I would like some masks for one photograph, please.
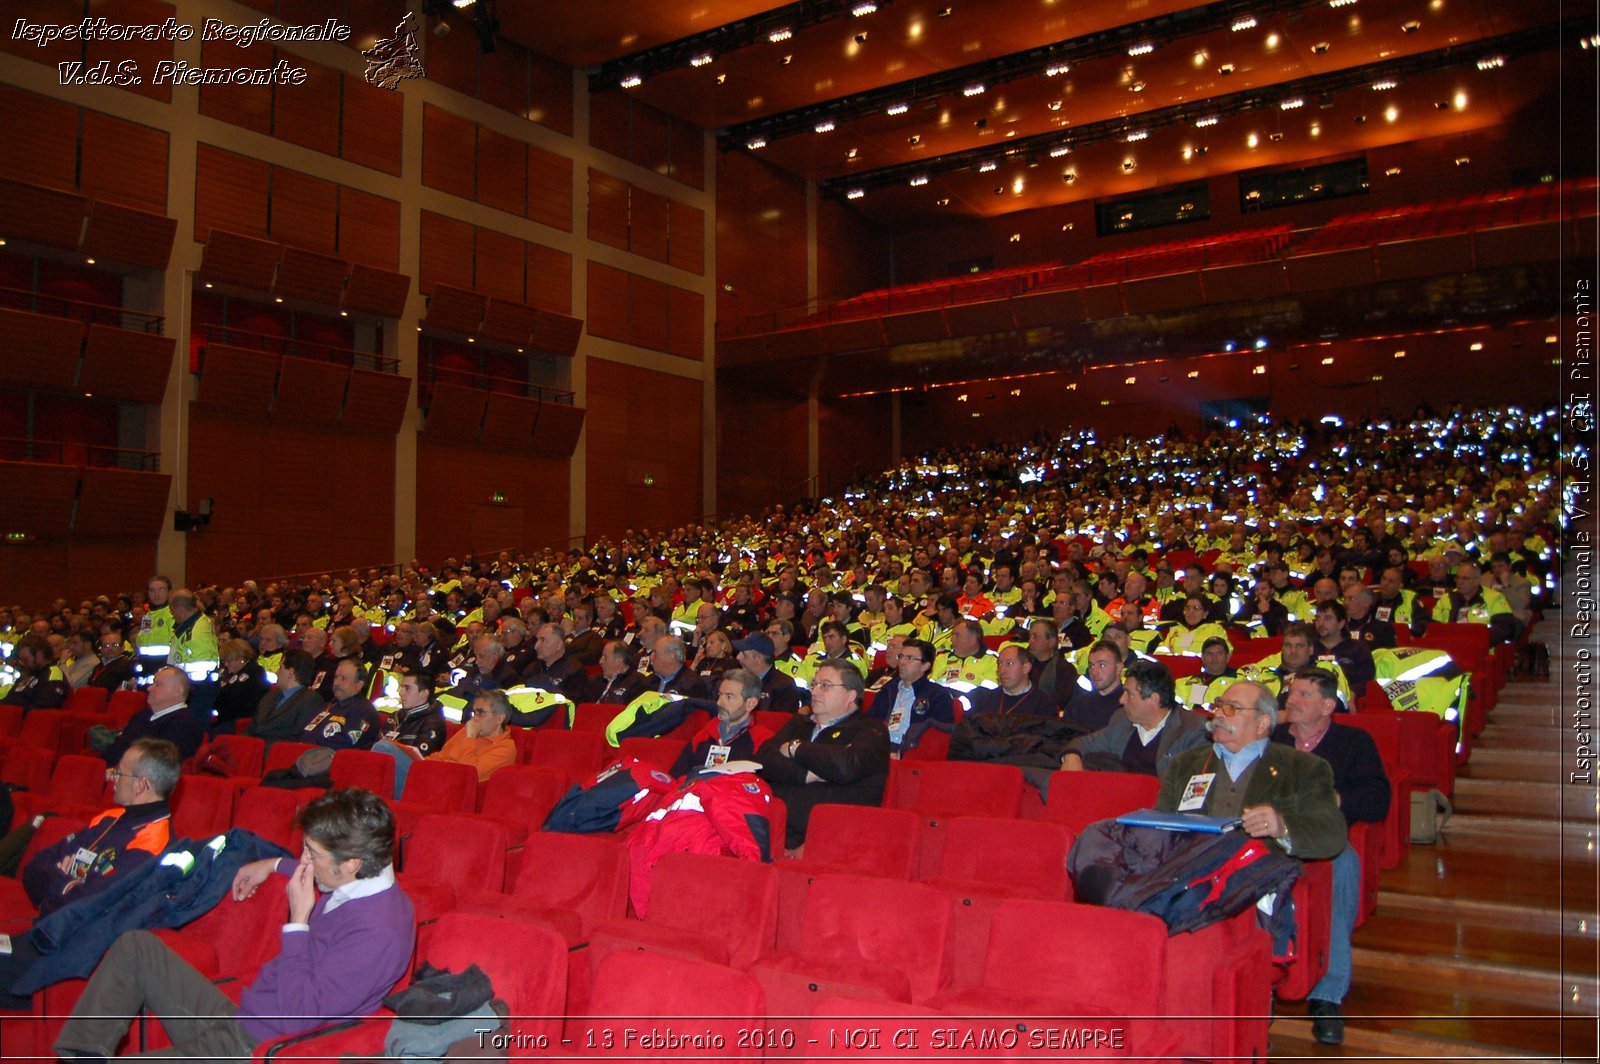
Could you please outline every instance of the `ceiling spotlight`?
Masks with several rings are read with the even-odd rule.
[[[1335,9],[1351,5],[1357,2],[1357,0],[1328,0],[1328,6]]]
[[[779,63],[780,66],[786,66],[791,64],[793,59],[792,54],[785,54],[780,58]]]
[[[975,82],[967,85],[962,90],[963,96],[967,97],[971,97],[982,94],[986,91],[986,85],[982,82]]]
[[[1150,41],[1143,41],[1127,48],[1127,54],[1131,57],[1135,57],[1151,53],[1155,48],[1155,44]]]
[[[1049,152],[1050,157],[1057,158],[1070,154],[1072,150],[1070,145],[1061,144],[1051,148]]]
[[[1305,102],[1303,97],[1294,97],[1280,102],[1280,109],[1285,110],[1290,110],[1297,109],[1304,106]]]
[[[889,106],[886,110],[886,114],[890,116],[895,116],[906,113],[909,109],[909,104],[904,102],[899,102]]]
[[[1258,146],[1259,140],[1258,133],[1252,132],[1247,135],[1246,142],[1248,147],[1253,149]]]
[[[1147,130],[1137,130],[1126,134],[1124,140],[1129,143],[1140,141],[1147,139],[1149,134]]]
[[[1276,142],[1280,142],[1284,139],[1284,135],[1280,130],[1269,134],[1269,140]]]
[[[947,6],[940,9],[937,14],[941,18],[948,18],[952,13],[952,7]]]
[[[1221,76],[1230,76],[1235,70],[1234,64],[1230,63],[1225,63],[1218,67],[1218,74]]]
[[[1213,115],[1204,117],[1195,121],[1194,124],[1197,128],[1204,128],[1217,125],[1220,120],[1218,116]]]
[[[1356,115],[1353,120],[1356,125],[1363,125],[1367,120],[1366,115]]]
[[[1047,109],[1053,112],[1058,112],[1063,107],[1063,101],[1059,100],[1054,100],[1047,103]]]
[[[912,134],[908,139],[908,144],[912,146],[920,145],[921,139],[920,135]]]
[[[1313,53],[1319,55],[1324,54],[1330,50],[1330,43],[1324,41],[1314,44],[1311,49]]]
[[[771,43],[780,43],[791,38],[793,34],[792,28],[784,27],[769,32],[768,39]]]
[[[1069,72],[1070,68],[1067,63],[1062,62],[1052,64],[1046,67],[1044,71],[1044,76],[1049,77],[1055,77]]]
[[[459,10],[463,10],[474,5],[477,0],[452,0],[452,6]]]
[[[1477,69],[1481,71],[1485,71],[1505,66],[1506,58],[1502,55],[1497,55],[1483,58],[1477,61]]]
[[[847,160],[857,158],[858,154],[858,149],[853,147],[847,150],[846,156]]]
[[[698,68],[708,65],[714,61],[714,55],[709,52],[696,55],[689,60],[691,67]]]
[[[764,137],[758,136],[747,141],[746,146],[748,150],[758,150],[766,146],[767,142]]]
[[[1077,175],[1075,171],[1070,170],[1062,173],[1062,179],[1065,183],[1070,184],[1074,183],[1077,179]]]
[[[992,191],[995,196],[1001,196],[1004,194],[1005,190],[1004,186],[995,186]]]
[[[641,86],[643,79],[641,74],[633,73],[622,78],[619,82],[619,86],[625,89]]]
[[[1385,121],[1392,123],[1398,119],[1399,112],[1397,107],[1392,105],[1385,109],[1384,115]]]
[[[948,197],[941,197],[935,201],[937,206],[945,206],[949,205],[950,201]]]
[[[909,182],[910,187],[920,187],[928,184],[929,180],[927,175],[923,174],[912,177]]]
[[[865,190],[861,188],[854,188],[847,191],[846,196],[846,200],[857,200],[865,197]]]
[[[1372,83],[1371,88],[1374,91],[1384,91],[1391,90],[1397,87],[1397,81],[1390,79],[1384,79]]]
[[[998,163],[994,159],[980,163],[978,168],[978,172],[982,173],[992,171],[998,168]]]
[[[1244,16],[1233,21],[1230,27],[1232,32],[1239,32],[1255,28],[1258,24],[1257,19],[1253,16]]]
[[[725,83],[727,75],[724,73],[720,73],[716,75],[715,81],[717,85],[721,85]]]
[[[878,11],[877,3],[872,0],[859,0],[851,8],[851,13],[853,17],[863,17]]]
[[[1454,161],[1454,165],[1458,167],[1464,167],[1470,164],[1471,160],[1469,156],[1463,156],[1461,157],[1457,157]]]
[[[1421,29],[1421,23],[1416,20],[1412,20],[1403,24],[1401,28],[1404,33],[1411,34],[1417,32]]]
[[[857,44],[863,44],[867,42],[869,35],[868,31],[863,31],[857,34],[856,34],[854,39]]]
[[[814,127],[814,131],[819,134],[832,131],[836,128],[834,120],[830,118],[818,122]]]
[[[1121,167],[1124,172],[1132,172],[1136,166],[1135,160],[1131,158],[1127,158],[1122,161]]]
[[[1389,167],[1384,171],[1385,175],[1391,177],[1400,175],[1403,170],[1399,167]]]

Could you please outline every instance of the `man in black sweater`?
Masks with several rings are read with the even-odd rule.
[[[1348,823],[1382,821],[1389,811],[1391,788],[1375,743],[1367,731],[1338,725],[1334,716],[1338,703],[1337,677],[1326,671],[1312,668],[1297,673],[1290,679],[1284,702],[1286,722],[1276,729],[1272,739],[1325,759],[1332,767],[1340,809]],[[1342,1001],[1348,991],[1352,967],[1351,938],[1360,898],[1361,870],[1358,854],[1348,845],[1333,861],[1332,922],[1327,972],[1308,996],[1315,1038],[1326,1044],[1339,1044],[1343,1037]]]

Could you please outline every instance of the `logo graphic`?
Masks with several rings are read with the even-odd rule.
[[[371,48],[362,52],[367,61],[367,68],[364,75],[366,82],[393,92],[402,80],[427,76],[419,57],[414,13],[409,12],[397,25],[393,37],[380,40]]]

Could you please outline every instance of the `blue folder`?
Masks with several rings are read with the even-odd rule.
[[[1219,834],[1239,828],[1242,822],[1240,818],[1213,816],[1187,812],[1161,812],[1150,809],[1143,809],[1118,816],[1115,821],[1120,824],[1156,828],[1164,830]]]

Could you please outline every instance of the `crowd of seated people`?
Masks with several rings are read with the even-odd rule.
[[[603,703],[646,713],[670,698],[690,698],[709,713],[676,761],[697,768],[731,756],[759,772],[789,807],[786,847],[802,853],[809,810],[823,801],[878,804],[890,764],[940,733],[952,753],[1026,734],[1029,752],[1050,751],[1036,786],[1058,769],[1097,768],[1160,775],[1184,753],[1210,743],[1203,709],[1225,713],[1242,749],[1277,721],[1261,710],[1246,735],[1233,717],[1271,703],[1350,712],[1374,674],[1373,655],[1434,624],[1484,624],[1495,643],[1521,639],[1553,592],[1560,566],[1561,506],[1550,412],[1494,409],[1420,414],[1408,421],[1220,428],[1197,436],[1104,440],[1083,432],[1001,449],[952,449],[911,459],[832,498],[670,531],[631,531],[571,551],[545,550],[295,580],[179,589],[158,575],[138,594],[0,611],[10,661],[2,703],[33,711],[63,706],[75,688],[129,689],[149,677],[149,707],[104,748],[114,766],[134,738],[160,733],[192,758],[205,736],[232,731],[341,749],[377,749],[397,758],[396,799],[412,761],[432,757],[476,766],[481,780],[518,757],[507,731],[554,720],[560,704]],[[1233,651],[1256,636],[1280,636],[1280,653],[1239,667]],[[1260,833],[1288,840],[1287,819],[1268,815],[1253,822]],[[446,733],[442,702],[466,708],[464,730]],[[395,680],[392,705],[371,682],[377,669]],[[182,732],[153,724],[176,712],[195,717]],[[1317,691],[1294,685],[1320,668]],[[752,714],[789,713],[781,728]],[[1323,716],[1305,710],[1311,741]]]

